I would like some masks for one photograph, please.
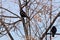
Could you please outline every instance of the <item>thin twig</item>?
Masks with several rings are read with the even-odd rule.
[[[20,17],[18,15],[5,8],[1,7],[0,8],[5,10],[18,17]]]

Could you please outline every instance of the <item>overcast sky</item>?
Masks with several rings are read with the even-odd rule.
[[[14,0],[10,0],[8,1],[8,0],[2,0],[3,2],[2,2],[2,5],[5,8],[9,9],[11,11],[18,14],[17,15],[21,16],[19,14],[19,7],[18,7],[18,4],[15,3],[13,3]],[[57,27],[57,33],[60,33],[60,18],[58,18],[54,24]],[[17,36],[17,34],[14,33],[13,31],[10,31],[12,36],[13,36],[14,40],[24,40],[23,39]],[[60,0],[55,0],[53,1],[53,5],[56,6],[55,9],[57,9],[60,6],[60,3],[59,4]],[[0,38],[0,40],[9,40],[9,36],[8,35],[5,35],[2,37]],[[53,40],[59,40],[60,39],[60,35],[54,37]],[[56,13],[58,13],[60,11],[60,9],[57,10]],[[7,15],[10,15],[8,14],[10,12],[6,13]],[[14,21],[13,19],[12,21]],[[15,21],[16,21],[16,18]],[[16,1],[16,0],[15,0]],[[53,9],[54,9],[54,8]],[[55,13],[55,12],[54,12]],[[12,14],[11,14],[12,15]],[[23,28],[22,28],[23,29]],[[23,33],[23,32],[22,32]]]

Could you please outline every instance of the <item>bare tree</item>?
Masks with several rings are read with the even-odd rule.
[[[8,1],[6,0],[7,1],[7,3],[9,6],[6,5],[6,4],[4,5],[8,7],[4,7],[3,3],[6,3],[4,1],[1,1],[1,5],[0,5],[0,19],[2,19],[2,20],[0,20],[0,25],[4,27],[0,29],[2,29],[5,28],[5,30],[2,31],[2,30],[1,31],[0,33],[2,36],[8,34],[11,39],[11,40],[14,40],[14,38],[13,38],[14,36],[11,35],[10,30],[11,30],[14,32],[18,35],[19,39],[21,36],[24,40],[46,40],[44,38],[47,38],[47,33],[48,33],[48,31],[49,31],[53,24],[54,24],[57,18],[60,16],[60,13],[56,13],[56,15],[53,14],[53,12],[56,12],[56,10],[58,10],[59,9],[59,5],[58,8],[55,10],[55,9],[51,9],[54,8],[54,5],[52,6],[52,3],[53,3],[52,0],[14,0],[12,1],[12,0],[8,0]],[[15,5],[11,7],[11,5]],[[10,5],[9,2],[11,2]],[[11,3],[13,3],[11,4]],[[15,6],[17,6],[15,7]],[[22,11],[23,10],[23,12]],[[16,12],[16,11],[18,11]],[[22,15],[24,15],[22,16]],[[22,29],[22,28],[24,28]],[[22,30],[24,30],[22,31]],[[18,32],[18,31],[20,31]],[[7,32],[5,33],[5,32]],[[22,14],[23,13],[23,14]],[[22,15],[21,14],[22,14]],[[13,29],[13,30],[12,29]],[[4,34],[3,34],[4,33]]]

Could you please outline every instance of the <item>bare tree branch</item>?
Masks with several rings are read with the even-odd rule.
[[[23,21],[22,20],[18,20],[18,21],[12,23],[8,23],[4,22],[5,24],[12,25],[18,23],[19,21]]]
[[[56,17],[55,17],[53,21],[50,25],[46,30],[43,35],[42,34],[41,40],[43,40],[43,38],[44,38],[46,34],[52,26],[56,20],[59,15],[60,17],[60,12],[59,12]]]
[[[18,17],[20,17],[18,15],[5,8],[1,7],[0,8],[5,10]]]
[[[9,16],[1,15],[0,16],[0,17],[11,18],[21,18],[19,17]]]
[[[12,40],[14,40],[7,27],[2,20],[0,20],[1,22],[8,34],[11,39]]]

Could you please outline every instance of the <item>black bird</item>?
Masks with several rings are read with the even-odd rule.
[[[31,18],[27,16],[27,15],[22,9],[20,14],[22,18],[23,17],[27,17],[29,19]]]
[[[52,37],[54,37],[57,31],[57,29],[54,25],[51,30]]]

